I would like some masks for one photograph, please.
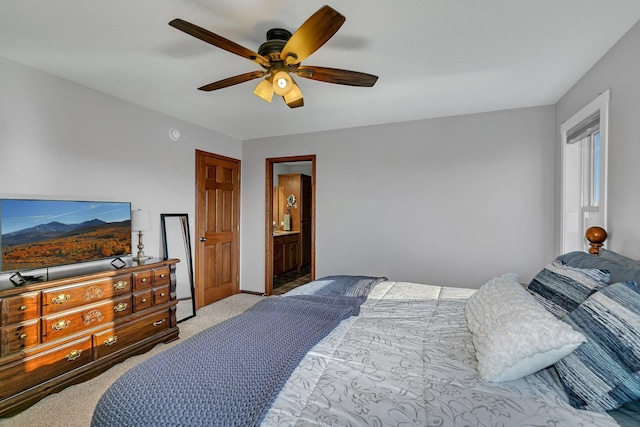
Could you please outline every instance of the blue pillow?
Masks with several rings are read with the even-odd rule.
[[[608,411],[608,414],[622,427],[638,427],[638,420],[640,420],[640,400],[628,403],[623,406],[612,411]]]
[[[609,282],[612,283],[627,281],[634,281],[640,284],[640,270],[623,265],[619,262],[615,262],[611,259],[610,254],[604,255],[606,250],[601,248],[602,256],[595,256],[584,252],[576,251],[561,255],[556,259],[571,267],[584,269],[595,268],[603,270],[607,270],[610,274],[610,278]]]
[[[640,261],[634,260],[628,257],[622,255],[610,250],[604,248],[600,248],[599,252],[598,257],[604,260],[610,261],[621,266],[636,270],[640,270]]]
[[[609,282],[609,273],[599,269],[582,269],[570,267],[556,260],[542,269],[526,288],[540,304],[557,317],[561,318],[575,309],[593,293],[607,286]]]
[[[640,286],[634,282],[623,282],[613,284],[591,296],[575,310],[561,319],[586,336],[587,341],[570,354],[554,364],[562,384],[568,395],[570,404],[575,408],[596,411],[606,411],[615,409],[627,403],[640,399]]]

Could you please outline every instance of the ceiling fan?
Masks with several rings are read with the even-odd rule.
[[[274,93],[282,97],[290,108],[304,106],[302,93],[291,74],[310,79],[330,83],[354,86],[372,87],[379,77],[360,72],[331,68],[301,65],[303,61],[328,41],[342,25],[346,18],[329,6],[323,6],[306,20],[295,33],[279,28],[270,29],[267,33],[267,41],[260,45],[257,53],[223,37],[181,19],[172,20],[169,25],[199,39],[232,53],[248,59],[260,65],[263,69],[228,78],[202,86],[198,90],[211,91],[264,77],[263,81],[258,84],[253,93],[270,103]]]

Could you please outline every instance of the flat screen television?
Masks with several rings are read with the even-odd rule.
[[[21,271],[131,255],[131,203],[125,202],[80,201],[20,199],[0,199],[0,272]]]

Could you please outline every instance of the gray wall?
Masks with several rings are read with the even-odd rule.
[[[151,211],[154,229],[145,235],[146,253],[159,254],[159,213],[184,212],[194,215],[194,150],[198,149],[242,159],[242,169],[241,288],[261,292],[264,288],[264,158],[317,154],[317,276],[342,273],[388,275],[391,279],[476,287],[495,275],[511,270],[520,274],[522,282],[530,279],[553,255],[554,228],[558,228],[556,179],[559,174],[559,125],[606,88],[611,88],[609,214],[610,248],[638,258],[640,254],[640,229],[636,220],[640,199],[634,194],[640,180],[640,170],[635,164],[640,152],[635,130],[640,111],[640,87],[635,80],[640,73],[637,48],[640,44],[639,23],[554,106],[446,118],[242,142],[111,97],[0,58],[0,197],[22,196],[73,199],[124,200]],[[183,137],[176,143],[167,138],[171,127],[180,129]]]
[[[159,213],[189,213],[193,222],[195,198],[194,182],[195,168],[195,148],[237,158],[241,157],[241,142],[237,140],[103,94],[7,60],[0,59],[0,171],[0,197],[25,197],[117,201],[131,201],[134,208],[150,209],[153,229],[145,234],[145,254],[161,255]],[[169,138],[170,128],[180,129],[182,136],[176,143]],[[137,245],[137,235],[132,242]]]
[[[557,141],[557,176],[560,177],[560,124],[568,119],[606,89],[611,89],[609,132],[609,153],[608,194],[609,200],[607,229],[609,237],[606,247],[631,257],[640,258],[640,224],[638,212],[640,212],[640,168],[638,164],[640,157],[640,81],[640,23],[638,23],[582,78],[559,101],[556,106],[557,115],[555,136]],[[555,234],[559,236],[560,224],[560,211],[556,210]],[[557,185],[556,199],[560,207],[560,186]],[[559,251],[559,242],[554,248]]]
[[[457,286],[479,287],[493,276],[511,271],[519,273],[523,281],[529,281],[544,264],[551,260],[553,244],[554,145],[555,107],[533,108],[274,138],[243,141],[242,240],[242,289],[254,291],[264,291],[264,200],[265,158],[317,154],[316,269],[318,277],[331,274],[387,275],[390,279]]]

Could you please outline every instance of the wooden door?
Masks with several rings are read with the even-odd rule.
[[[201,307],[239,292],[239,239],[240,161],[237,160],[196,150],[196,185],[197,189],[196,212],[196,282],[197,306]]]
[[[311,189],[312,185],[312,180],[310,176],[305,175],[301,175],[300,186],[300,205],[301,209],[300,214],[300,234],[299,265],[307,267],[311,262],[311,228],[312,230],[311,221],[312,193]]]

